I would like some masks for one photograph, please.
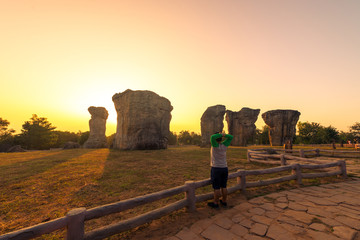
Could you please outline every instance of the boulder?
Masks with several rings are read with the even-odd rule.
[[[173,108],[169,100],[151,91],[133,91],[129,89],[123,92],[115,94],[112,98],[117,112],[117,129],[113,145],[114,149],[132,150],[159,149],[166,149],[167,147],[169,131],[169,127],[171,118],[171,112]]]
[[[206,147],[210,146],[210,136],[217,132],[222,132],[224,126],[223,122],[226,109],[224,105],[214,105],[216,106],[211,106],[206,109],[201,118],[201,147]]]
[[[246,146],[249,140],[251,140],[254,136],[256,128],[255,123],[261,110],[259,109],[242,108],[239,112],[235,112],[228,110],[226,112],[226,120],[228,124],[228,130],[229,134],[233,135],[232,145],[237,146]]]
[[[79,143],[74,142],[70,141],[69,141],[65,143],[63,149],[74,149],[79,148],[81,147]]]
[[[285,143],[292,146],[293,139],[295,135],[296,131],[296,125],[299,120],[300,112],[293,110],[272,110],[262,114],[263,121],[269,126],[269,137],[271,146],[283,146]]]
[[[6,151],[10,153],[11,152],[26,152],[26,150],[24,150],[20,145],[16,145],[11,147]]]
[[[108,111],[103,107],[94,107],[92,106],[88,108],[88,110],[91,115],[91,119],[89,121],[90,132],[88,140],[84,143],[84,148],[106,148],[107,146],[107,141],[105,133],[106,131],[106,121],[108,117]]]

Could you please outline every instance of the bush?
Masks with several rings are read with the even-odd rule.
[[[189,131],[185,130],[187,131],[181,131],[179,135],[178,136],[178,140],[179,144],[184,145],[200,145],[201,143],[201,135],[197,134],[193,132],[189,133]]]
[[[177,145],[178,143],[178,138],[177,134],[171,131],[169,132],[168,141],[168,145]]]
[[[80,135],[79,140],[80,141],[78,141],[80,145],[82,145],[86,142],[89,137],[90,133],[91,132],[88,131],[84,132],[79,132]]]

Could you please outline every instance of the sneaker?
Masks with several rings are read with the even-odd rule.
[[[227,207],[227,202],[222,202],[224,201],[220,200],[220,204],[225,207]]]
[[[208,206],[215,209],[219,209],[219,204],[215,204],[214,202],[208,202]]]

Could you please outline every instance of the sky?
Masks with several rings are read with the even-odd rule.
[[[200,119],[206,108],[219,104],[225,105],[227,110],[238,111],[245,107],[261,110],[256,124],[259,129],[264,125],[261,114],[267,111],[278,109],[292,109],[301,112],[299,122],[316,122],[326,126],[331,125],[339,130],[348,131],[350,126],[360,121],[359,91],[360,83],[360,0],[249,0],[130,0],[0,0],[0,103],[0,117],[9,121],[9,126],[19,133],[24,122],[29,120],[33,114],[47,118],[58,130],[75,132],[89,130],[88,122],[91,116],[87,110],[89,106],[105,107],[109,113],[106,135],[116,132],[116,113],[111,96],[127,89],[152,91],[170,100],[173,107],[170,130],[176,132],[187,130],[200,133]]]

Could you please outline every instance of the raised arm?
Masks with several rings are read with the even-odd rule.
[[[218,134],[213,134],[210,138],[211,146],[214,147],[218,147],[219,145],[217,141],[215,140],[222,137],[224,135],[220,133],[216,133]]]
[[[222,143],[223,144],[226,146],[229,146],[233,138],[233,136],[229,134],[226,134],[224,135],[225,139]]]

